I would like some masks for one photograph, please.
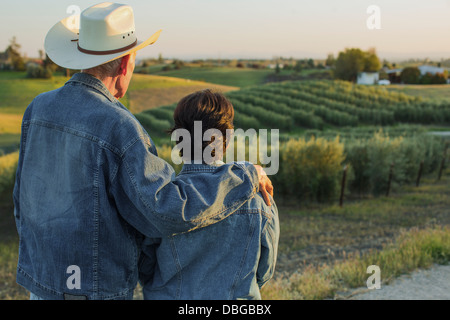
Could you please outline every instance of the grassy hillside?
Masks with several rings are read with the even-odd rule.
[[[27,79],[25,72],[8,72],[0,71],[0,154],[4,152],[10,151],[15,148],[19,142],[23,114],[26,108],[35,97],[41,93],[59,88],[69,79],[64,76],[55,76],[51,79]],[[228,92],[239,88],[183,79],[160,76],[135,74],[132,79],[129,89],[125,97],[121,101],[131,112],[136,113],[162,105],[175,103],[184,96],[195,91],[210,88],[223,92]]]
[[[391,85],[386,87],[387,90],[393,92],[400,92],[409,95],[419,97],[423,99],[438,102],[445,101],[450,102],[450,85],[443,85]]]
[[[28,105],[38,94],[58,88],[62,86],[66,82],[67,78],[62,76],[56,76],[51,79],[27,79],[25,72],[8,72],[2,71],[0,74],[0,117],[5,114],[22,115]]]
[[[269,69],[260,69],[221,67],[185,67],[179,70],[163,71],[155,71],[154,74],[186,79],[201,81],[230,86],[241,87],[245,87],[253,85],[263,84],[266,76],[275,72]],[[151,69],[149,73],[153,73]]]
[[[127,93],[128,99],[128,106],[131,112],[138,113],[144,110],[150,109],[164,105],[175,103],[185,96],[193,92],[209,88],[222,92],[226,92],[240,89],[236,87],[215,84],[199,81],[194,81],[185,79],[162,76],[134,74]]]
[[[21,123],[23,114],[26,108],[29,104],[38,94],[58,88],[66,82],[67,78],[60,76],[56,76],[49,80],[39,79],[27,79],[25,72],[14,72],[0,71],[0,154],[12,151],[17,147],[20,139]]]

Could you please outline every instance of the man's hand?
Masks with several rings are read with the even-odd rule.
[[[254,165],[255,169],[257,170],[259,181],[259,190],[262,194],[263,198],[268,206],[271,206],[270,198],[269,197],[269,193],[273,198],[273,186],[271,180],[270,180],[262,167],[258,165]]]

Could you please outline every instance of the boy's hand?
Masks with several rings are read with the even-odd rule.
[[[269,193],[273,198],[273,186],[271,180],[270,180],[262,167],[258,165],[254,165],[255,169],[257,170],[259,181],[259,190],[262,194],[263,198],[268,206],[271,206],[270,198],[269,197]]]

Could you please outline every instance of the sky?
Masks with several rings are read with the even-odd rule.
[[[335,55],[346,48],[360,48],[364,50],[375,48],[380,58],[392,61],[413,58],[428,58],[436,60],[450,57],[450,0],[173,0],[125,0],[119,2],[131,5],[134,9],[137,37],[142,40],[160,29],[164,30],[157,42],[139,52],[139,58],[156,58],[160,53],[165,58],[194,59],[271,59],[278,56],[286,57],[324,59],[331,53]],[[22,45],[21,51],[29,57],[37,57],[39,49],[44,49],[44,40],[47,32],[58,21],[72,14],[68,9],[72,6],[77,6],[82,10],[102,0],[77,1],[71,0],[3,0],[0,9],[0,52],[7,48],[12,37],[16,36],[17,42]],[[369,9],[376,5],[377,12]]]

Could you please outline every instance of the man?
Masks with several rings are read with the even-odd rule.
[[[62,88],[39,95],[28,107],[23,118],[20,154],[14,191],[15,217],[20,240],[17,282],[30,291],[32,299],[132,299],[138,276],[137,264],[143,236],[150,237],[156,233],[170,235],[209,225],[226,217],[254,196],[259,188],[267,198],[272,191],[271,184],[259,166],[231,164],[223,166],[218,170],[215,184],[195,188],[178,180],[172,167],[158,157],[154,143],[133,115],[118,101],[126,92],[134,69],[136,52],[157,40],[159,32],[143,42],[137,40],[132,9],[124,4],[102,3],[82,11],[78,26],[73,26],[73,18],[67,18],[56,24],[47,35],[45,43],[46,52],[55,63],[68,69],[82,69],[81,73],[75,74]],[[199,212],[191,217],[190,212]]]

